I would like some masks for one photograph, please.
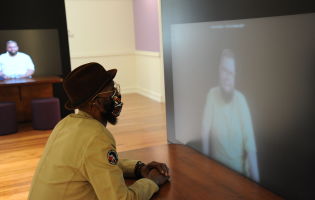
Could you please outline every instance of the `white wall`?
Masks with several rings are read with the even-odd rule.
[[[137,82],[138,93],[160,102],[164,102],[165,100],[164,72],[162,44],[162,36],[161,13],[161,1],[157,0],[158,4],[158,14],[159,24],[160,46],[161,52],[135,51],[136,59],[135,59],[137,70],[137,78],[136,82]]]
[[[117,68],[118,72],[115,80],[121,84],[122,93],[138,93],[148,97],[157,101],[164,101],[164,78],[161,60],[160,53],[144,52],[135,52],[135,43],[133,13],[133,0],[65,0],[67,20],[69,35],[69,41],[72,70],[82,64],[89,62],[98,62],[103,65],[106,69]]]
[[[161,53],[151,52],[136,51],[135,55],[136,57],[136,63],[137,69],[136,73],[137,81],[136,79],[137,88],[137,92],[152,99],[161,102],[165,101],[164,100],[164,85],[160,84],[164,82],[164,75],[161,73],[163,72],[160,54]]]
[[[70,32],[70,50],[72,56],[93,55],[115,54],[123,52],[132,52],[135,48],[132,2],[131,0],[66,0],[66,12],[68,24],[68,29]]]

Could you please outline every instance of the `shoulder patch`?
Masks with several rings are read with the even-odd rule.
[[[116,151],[114,150],[109,150],[107,154],[107,158],[109,163],[113,165],[117,165],[118,161],[118,155]]]

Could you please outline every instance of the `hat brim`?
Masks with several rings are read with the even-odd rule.
[[[73,110],[78,108],[81,105],[87,102],[92,98],[98,93],[103,90],[103,88],[115,78],[117,71],[117,69],[112,69],[105,72],[109,75],[110,78],[103,82],[103,83],[97,91],[92,94],[94,95],[92,95],[88,98],[82,102],[81,102],[77,104],[72,104],[70,100],[67,100],[66,104],[65,102],[65,108],[69,110]]]

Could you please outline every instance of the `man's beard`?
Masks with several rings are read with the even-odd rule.
[[[106,113],[102,113],[102,118],[108,122],[113,125],[116,125],[118,121],[118,118],[114,116],[113,116],[112,112],[104,112]]]
[[[16,52],[7,52],[11,55],[9,56],[14,56],[18,53]]]
[[[118,121],[118,118],[112,114],[112,113],[114,109],[113,104],[111,101],[110,103],[106,103],[108,104],[104,106],[106,111],[107,112],[101,113],[101,114],[104,121],[108,122],[113,125],[116,125]]]

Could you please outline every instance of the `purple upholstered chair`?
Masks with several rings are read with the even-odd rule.
[[[16,104],[13,102],[0,102],[0,135],[4,135],[17,132],[17,128],[16,111]]]
[[[60,118],[60,106],[59,99],[57,98],[52,97],[52,98],[33,99],[31,103],[32,107],[32,123],[33,129],[42,130],[44,130],[53,129],[55,125],[59,122]]]

